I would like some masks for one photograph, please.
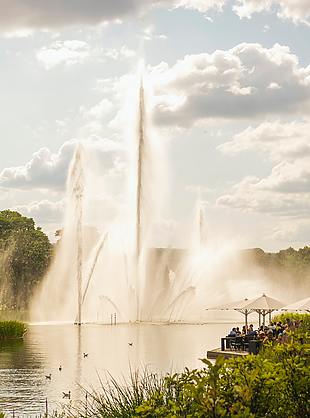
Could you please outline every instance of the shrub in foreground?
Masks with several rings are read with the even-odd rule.
[[[214,365],[207,360],[202,360],[206,367],[200,370],[185,370],[183,373],[164,378],[164,390],[156,392],[141,404],[136,410],[136,416],[145,418],[158,417],[166,418],[181,417],[248,417],[261,417],[265,416],[283,418],[303,417],[310,416],[310,377],[309,344],[291,343],[269,347],[262,353],[256,356],[250,355],[245,357],[226,360],[219,358]]]

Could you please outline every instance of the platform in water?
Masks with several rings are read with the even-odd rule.
[[[245,351],[233,351],[227,350],[223,351],[219,348],[218,348],[216,349],[215,349],[207,351],[207,358],[210,359],[215,359],[220,356],[223,356],[224,358],[241,357],[249,354],[249,352]]]

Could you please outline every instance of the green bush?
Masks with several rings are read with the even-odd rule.
[[[200,370],[186,370],[182,373],[167,377],[164,381],[163,390],[152,395],[137,408],[135,416],[148,418],[157,417],[199,417],[203,418],[220,417],[261,417],[265,416],[283,418],[303,417],[310,416],[310,382],[309,345],[293,342],[288,344],[281,344],[268,348],[257,356],[251,355],[245,357],[226,360],[219,358],[214,365],[207,360],[202,360],[207,367]]]
[[[301,326],[289,335],[289,343],[281,344],[267,344],[258,356],[251,355],[227,360],[220,358],[213,364],[207,360],[202,360],[206,367],[200,370],[188,370],[165,378],[162,390],[155,393],[143,402],[136,410],[136,416],[145,418],[158,417],[166,418],[181,417],[235,417],[252,418],[265,416],[279,418],[290,418],[310,416],[310,330],[309,315],[292,314],[283,314],[274,320],[285,322],[289,319],[302,320]]]
[[[300,321],[302,323],[301,326],[302,331],[306,331],[306,330],[310,331],[310,314],[308,313],[304,314],[298,313],[290,313],[286,312],[288,313],[284,313],[274,316],[272,321],[285,323],[288,321],[286,320],[292,321],[292,320],[296,321]]]
[[[7,339],[15,339],[22,338],[26,332],[27,330],[26,326],[23,322],[17,321],[0,321],[0,340]]]

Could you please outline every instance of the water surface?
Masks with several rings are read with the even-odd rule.
[[[206,356],[206,350],[220,346],[220,337],[226,334],[232,325],[228,324],[185,325],[177,324],[163,325],[149,324],[100,325],[90,324],[79,327],[72,325],[31,325],[23,342],[0,343],[0,410],[16,416],[21,413],[34,414],[44,413],[46,398],[50,411],[59,407],[60,403],[68,403],[62,393],[70,390],[72,395],[71,400],[75,402],[84,396],[82,387],[87,389],[100,387],[100,379],[105,382],[109,374],[118,379],[128,377],[130,369],[149,367],[152,371],[163,373],[182,370],[186,367],[192,368],[201,366],[199,359]],[[51,380],[45,377],[51,373]],[[84,358],[84,352],[89,355]],[[61,364],[62,370],[58,371]]]

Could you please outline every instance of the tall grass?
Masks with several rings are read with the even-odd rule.
[[[27,330],[25,323],[18,321],[0,321],[0,340],[11,339],[18,339],[23,337]]]
[[[145,369],[143,373],[136,371],[131,373],[128,381],[124,380],[123,384],[120,383],[111,376],[107,384],[101,383],[101,388],[97,391],[87,392],[87,400],[80,404],[77,410],[73,411],[71,409],[70,417],[91,418],[128,418],[136,415],[136,408],[141,405],[144,401],[151,399],[157,393],[163,393],[164,389],[164,379],[156,374],[150,373]]]

